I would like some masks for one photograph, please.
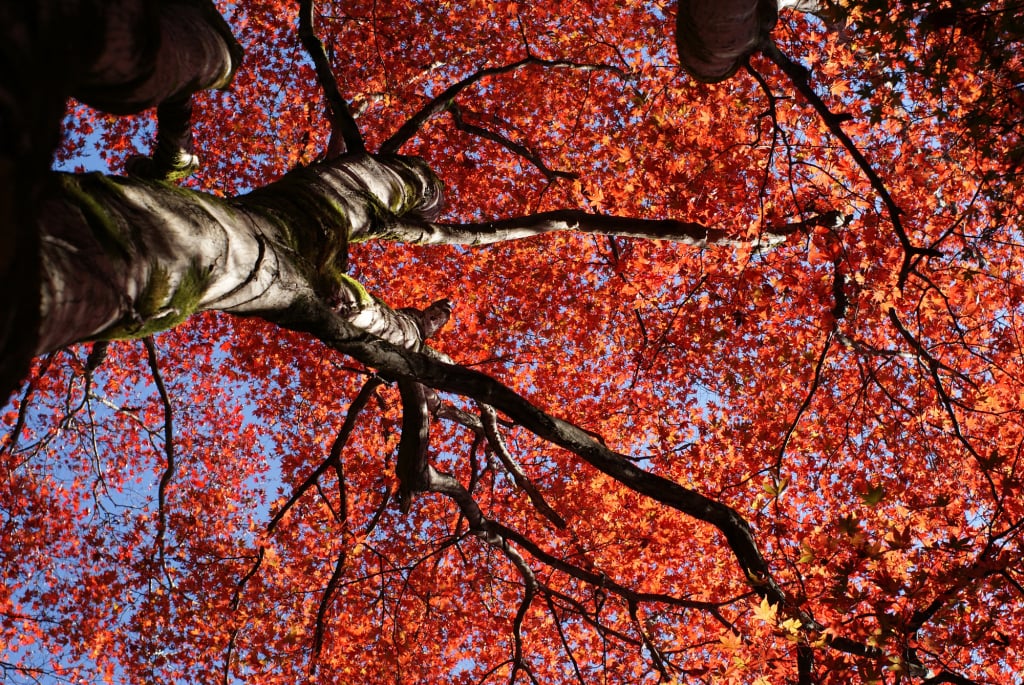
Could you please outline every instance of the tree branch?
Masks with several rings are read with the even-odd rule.
[[[518,487],[526,493],[535,508],[558,528],[565,529],[567,525],[564,519],[553,509],[547,503],[538,489],[525,473],[509,452],[498,430],[497,421],[497,416],[493,408],[486,404],[478,403],[483,430],[492,449],[497,455],[513,478]]]
[[[304,325],[295,328],[312,334],[332,347],[390,375],[412,379],[441,391],[458,394],[491,405],[537,436],[578,456],[593,467],[634,491],[691,517],[714,526],[723,536],[745,580],[758,596],[780,606],[785,613],[799,619],[805,630],[818,632],[826,630],[812,616],[791,600],[775,578],[748,522],[733,508],[660,476],[640,469],[626,456],[610,450],[581,428],[544,412],[503,384],[481,373],[440,360],[426,348],[421,352],[400,348],[355,328],[329,311],[307,319]],[[509,534],[498,523],[487,520],[469,493],[452,477],[428,465],[426,477],[418,489],[447,494],[459,505],[474,531],[488,541]],[[842,637],[830,637],[827,645],[839,651],[872,659],[884,658],[883,650]]]
[[[751,242],[737,239],[724,229],[710,228],[700,223],[671,219],[647,219],[590,213],[579,210],[566,209],[477,223],[454,224],[407,221],[381,228],[391,238],[418,244],[439,244],[484,245],[527,238],[557,232],[572,231],[581,233],[671,241],[694,246],[719,245],[745,245]],[[834,226],[843,218],[839,212],[831,211],[805,220],[768,228],[755,245],[763,250],[784,242],[787,237],[816,226]]]
[[[885,183],[868,160],[841,126],[843,122],[849,119],[849,115],[838,115],[832,112],[811,86],[807,69],[793,61],[769,40],[763,48],[764,53],[786,74],[797,89],[807,100],[818,114],[829,130],[841,143],[867,178],[886,208],[891,223],[903,250],[904,256],[898,279],[898,286],[902,289],[909,275],[916,257],[923,256],[941,256],[941,252],[933,248],[915,246],[910,239],[902,222],[901,216],[903,212],[892,197]]]
[[[163,563],[164,555],[166,524],[166,500],[167,490],[176,470],[174,443],[172,407],[169,398],[159,367],[155,345],[151,337],[145,337],[143,342],[147,352],[148,363],[163,406],[164,414],[164,437],[165,467],[158,485],[158,525],[155,543],[161,563]]]
[[[488,77],[513,72],[527,66],[538,66],[546,68],[565,68],[583,71],[609,71],[625,79],[625,73],[619,68],[607,65],[579,63],[566,60],[548,60],[530,56],[509,65],[482,69],[454,84],[435,97],[402,125],[380,148],[380,154],[394,154],[418,132],[429,119],[448,110],[453,106],[456,96],[471,86]]]
[[[353,154],[363,153],[366,149],[363,137],[353,116],[346,100],[342,95],[322,43],[315,33],[314,20],[314,0],[299,0],[299,24],[298,35],[314,64],[318,79],[328,104],[328,113],[331,126],[331,139],[328,146],[327,159],[333,159],[346,152]]]
[[[367,380],[351,403],[342,426],[332,445],[329,455],[303,482],[299,487],[295,489],[287,501],[272,518],[267,527],[268,534],[273,533],[279,523],[291,508],[319,479],[328,469],[339,464],[342,451],[355,426],[356,421],[375,390],[384,382],[381,378],[375,376]],[[342,511],[346,512],[346,504],[342,501]]]
[[[463,119],[461,110],[457,104],[453,103],[449,108],[449,113],[457,129],[497,143],[514,154],[525,159],[535,166],[550,182],[558,178],[569,179],[576,179],[580,176],[575,173],[550,169],[539,156],[535,154],[523,145],[516,143],[501,135],[477,125],[468,123]]]

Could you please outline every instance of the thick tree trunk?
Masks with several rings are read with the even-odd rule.
[[[414,320],[383,305],[343,272],[347,241],[377,234],[406,215],[418,222],[432,217],[440,198],[440,183],[421,162],[400,157],[384,161],[365,155],[342,158],[315,168],[297,170],[273,184],[235,200],[224,200],[164,183],[92,174],[79,176],[61,175],[56,189],[45,197],[38,226],[42,244],[41,324],[33,348],[36,355],[82,340],[141,336],[172,327],[198,311],[215,309],[243,315],[257,315],[294,327],[305,311],[327,306],[360,329],[400,345],[415,346],[421,338]]]
[[[729,78],[750,54],[757,51],[765,42],[776,23],[779,9],[787,8],[807,12],[818,11],[823,4],[817,0],[680,0],[677,9],[676,42],[681,64],[692,77],[705,82],[717,82]]]
[[[127,114],[162,104],[161,121],[169,111],[175,126],[161,134],[162,155],[157,156],[158,173],[191,168],[194,159],[190,153],[189,98],[196,90],[227,85],[241,59],[240,49],[210,0],[40,0],[0,3],[0,289],[7,295],[0,305],[0,392],[5,398],[25,373],[39,337],[40,303],[40,235],[37,228],[44,199],[60,193],[49,187],[56,181],[49,171],[67,96],[72,95],[107,111]]]
[[[31,351],[37,355],[83,340],[138,337],[172,327],[196,312],[214,309],[242,315],[257,315],[289,328],[314,328],[326,308],[359,329],[401,346],[416,350],[424,337],[407,313],[393,311],[346,274],[347,243],[375,239],[420,243],[483,244],[567,230],[675,241],[691,245],[736,243],[726,231],[679,220],[646,220],[569,211],[551,212],[479,224],[432,224],[442,202],[441,183],[421,159],[358,154],[295,170],[272,184],[230,201],[158,181],[94,175],[55,175],[57,181],[44,197],[37,228],[42,241],[41,320]],[[768,230],[755,244],[772,245],[811,225],[836,223],[838,214],[830,213]]]

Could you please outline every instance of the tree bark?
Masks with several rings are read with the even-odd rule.
[[[421,337],[415,317],[389,309],[343,272],[347,241],[376,234],[407,215],[418,222],[433,216],[440,200],[440,183],[420,161],[396,157],[384,160],[357,154],[313,168],[300,169],[255,192],[230,201],[161,182],[99,175],[59,175],[55,189],[44,198],[38,227],[42,253],[41,321],[32,352],[38,355],[81,340],[138,337],[172,327],[198,311],[215,309],[242,315],[260,315],[283,325],[295,325],[313,302],[326,305],[361,329],[396,344],[415,348]]]
[[[759,50],[776,24],[779,9],[788,8],[799,11],[812,12],[819,10],[823,4],[817,0],[680,0],[677,7],[676,41],[681,65],[692,77],[704,82],[718,82],[731,77],[749,55]]]
[[[59,136],[67,96],[74,94],[91,105],[116,113],[132,113],[170,101],[178,104],[172,113],[177,125],[172,136],[163,135],[162,146],[170,149],[171,166],[191,166],[189,126],[181,121],[193,91],[227,85],[241,59],[240,49],[210,0],[39,0],[38,2],[0,2],[0,290],[10,294],[0,305],[0,396],[7,397],[26,372],[40,334],[40,295],[45,291],[40,278],[42,237],[37,229],[45,199],[59,194],[50,167]]]
[[[417,317],[388,307],[345,273],[348,242],[382,239],[418,243],[483,244],[569,230],[674,241],[690,245],[737,243],[726,231],[678,220],[646,220],[569,211],[560,211],[477,224],[432,223],[443,201],[441,183],[421,159],[358,154],[295,170],[274,183],[241,197],[227,200],[158,181],[88,174],[60,174],[42,201],[38,226],[42,259],[40,326],[31,348],[34,356],[83,340],[141,337],[176,325],[195,313],[214,309],[247,316],[258,315],[285,326],[305,328],[301,318],[325,306],[362,330],[409,349],[418,349],[423,337]],[[812,225],[836,222],[836,212],[768,230],[757,245],[772,245]]]

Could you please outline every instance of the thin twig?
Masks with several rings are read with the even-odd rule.
[[[777,481],[781,479],[781,469],[786,449],[796,430],[798,422],[809,407],[815,394],[820,386],[824,364],[831,346],[834,331],[830,331],[827,335],[820,355],[816,365],[814,375],[811,386],[808,391],[795,416],[789,426],[781,445],[773,467],[774,475]]]

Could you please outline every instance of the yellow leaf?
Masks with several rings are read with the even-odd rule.
[[[774,623],[776,619],[778,607],[778,604],[770,604],[765,597],[754,611],[755,617],[767,623]]]
[[[733,652],[739,649],[742,645],[742,637],[731,631],[727,631],[720,636],[720,641],[728,653],[729,652]]]
[[[781,628],[788,633],[796,635],[798,631],[801,626],[802,626],[802,622],[795,618],[791,618],[782,622],[780,625]]]

